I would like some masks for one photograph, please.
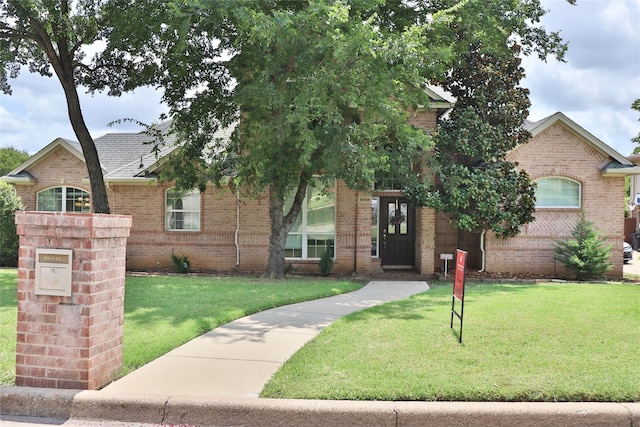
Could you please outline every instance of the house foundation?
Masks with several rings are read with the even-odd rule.
[[[68,389],[96,389],[111,381],[121,371],[124,315],[124,293],[127,239],[132,225],[131,216],[77,213],[41,212],[17,212],[15,221],[20,239],[18,274],[18,309],[16,363],[16,385],[23,386]]]

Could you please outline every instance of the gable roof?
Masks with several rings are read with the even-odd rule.
[[[75,141],[61,138],[57,138],[35,154],[30,157],[23,163],[3,177],[2,180],[9,183],[32,184],[35,182],[35,178],[30,174],[26,170],[44,159],[59,147],[61,147],[84,162],[84,157],[80,145]]]
[[[156,164],[157,160],[165,156],[177,148],[174,137],[168,133],[171,124],[170,120],[154,126],[154,132],[160,132],[167,136],[164,146],[161,147],[157,158],[153,150],[154,135],[146,131],[126,133],[109,133],[94,139],[105,181],[110,181],[109,177],[122,178],[124,174],[129,178],[142,177],[144,182],[150,178],[147,168],[141,172],[141,165],[146,165],[150,167]],[[28,173],[28,169],[48,157],[52,152],[61,147],[84,162],[85,161],[81,146],[79,142],[62,138],[57,138],[24,162],[1,179],[7,182],[23,184],[31,184],[35,182],[35,178]]]
[[[607,161],[600,165],[601,172],[603,176],[623,176],[640,174],[640,168],[627,158],[609,146],[562,113],[558,112],[536,122],[526,120],[523,127],[530,132],[533,138],[558,122],[571,132],[584,140],[601,153],[609,158]]]
[[[114,182],[131,184],[146,183],[157,178],[156,172],[161,165],[164,158],[179,147],[173,134],[169,133],[172,121],[166,121],[154,126],[151,131],[146,131],[126,133],[111,133],[95,138],[94,142],[99,158],[105,182]],[[60,146],[84,162],[84,158],[80,144],[76,141],[61,138],[57,138],[22,164],[0,179],[6,182],[21,184],[33,184],[36,180],[27,170],[44,159]],[[227,128],[218,130],[214,135],[214,139],[228,140],[236,125]],[[158,132],[166,137],[158,152],[154,152],[154,139]]]

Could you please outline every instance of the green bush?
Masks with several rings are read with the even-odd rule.
[[[609,262],[613,245],[604,245],[600,239],[600,235],[595,229],[592,222],[585,220],[584,212],[582,213],[578,222],[573,229],[571,234],[573,238],[565,240],[556,240],[554,247],[555,258],[563,264],[568,269],[576,274],[577,280],[582,281],[598,278],[612,268],[612,264]]]
[[[15,211],[24,209],[20,199],[15,190],[12,186],[4,182],[0,182],[0,266],[9,266],[13,267],[17,266],[18,258],[19,239],[16,233],[15,218]]]
[[[319,267],[320,271],[323,276],[327,276],[330,274],[333,267],[333,251],[331,248],[327,248],[321,257],[319,263]]]
[[[177,255],[173,253],[172,253],[171,257],[173,262],[174,267],[177,273],[188,273],[190,265],[190,262],[187,255]]]

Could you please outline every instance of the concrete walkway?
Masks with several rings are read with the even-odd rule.
[[[324,328],[342,316],[376,305],[395,300],[402,299],[430,289],[425,281],[374,281],[357,291],[332,297],[275,308],[239,319],[217,328],[181,346],[106,387],[102,390],[103,394],[121,395],[125,393],[172,396],[221,397],[257,397],[267,382],[285,361],[307,342],[316,336]]]

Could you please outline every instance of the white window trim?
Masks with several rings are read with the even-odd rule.
[[[91,197],[90,193],[86,191],[81,188],[72,186],[58,185],[60,186],[54,186],[43,189],[37,192],[36,197],[36,210],[38,210],[40,203],[40,194],[50,190],[54,190],[58,188],[62,189],[62,211],[39,211],[41,212],[59,212],[86,213],[91,211],[91,204],[88,208],[88,210],[74,211],[66,211],[67,193],[68,189],[80,191],[84,193],[89,195],[89,200]]]
[[[582,184],[581,182],[571,178],[562,176],[544,176],[533,181],[537,183],[542,180],[555,179],[567,181],[575,183],[578,185],[578,205],[566,206],[568,205],[559,205],[539,206],[536,199],[536,209],[582,209]]]
[[[196,232],[200,232],[201,228],[201,217],[202,219],[201,210],[201,193],[196,189],[189,191],[184,193],[184,195],[194,194],[198,194],[198,201],[199,201],[197,210],[191,209],[172,210],[170,211],[167,205],[168,192],[175,190],[175,187],[172,187],[165,190],[164,195],[164,230],[168,232],[189,232],[193,233]],[[170,227],[170,215],[175,212],[186,213],[198,213],[198,224],[197,229],[179,229]]]
[[[376,223],[377,227],[376,246],[376,255],[371,255],[372,258],[377,259],[375,258],[380,258],[380,238],[379,240],[380,231],[379,233],[380,227],[380,197],[372,197],[372,203],[375,199],[377,202],[377,207]],[[373,238],[373,234],[372,232],[372,236]]]

